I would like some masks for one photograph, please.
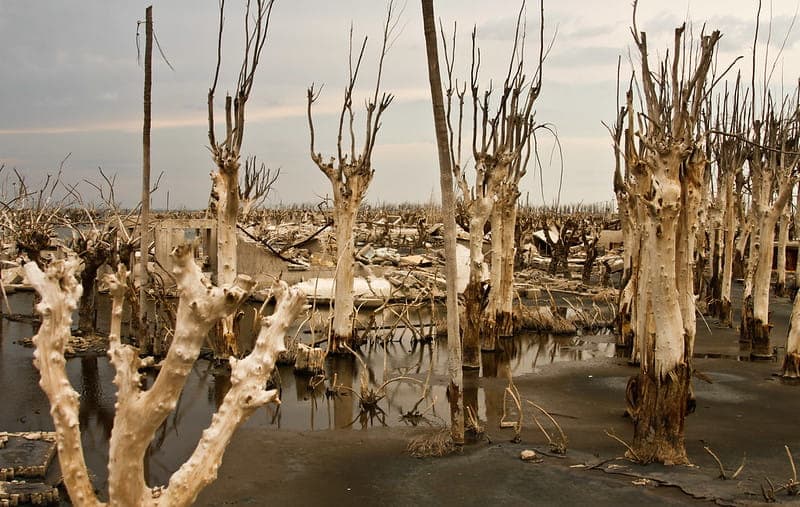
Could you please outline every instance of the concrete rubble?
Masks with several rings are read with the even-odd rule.
[[[0,507],[13,506],[24,504],[43,505],[57,504],[59,500],[58,490],[50,484],[45,483],[45,476],[55,454],[56,446],[56,434],[52,432],[34,432],[22,433],[0,432]]]

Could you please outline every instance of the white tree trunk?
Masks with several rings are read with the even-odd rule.
[[[789,224],[791,217],[788,206],[781,215],[780,219],[777,246],[776,265],[776,284],[775,291],[778,296],[784,297],[787,295],[786,278],[786,252],[789,235]]]
[[[733,272],[734,246],[734,241],[736,230],[736,215],[734,195],[734,187],[733,174],[727,174],[724,180],[725,186],[724,238],[722,278],[721,283],[720,319],[723,324],[728,326],[732,326],[732,316],[731,299]]]
[[[126,272],[122,269],[109,282],[113,299],[109,354],[116,371],[114,381],[118,389],[116,411],[109,447],[109,500],[112,505],[187,505],[193,502],[201,488],[213,480],[232,432],[254,409],[276,397],[275,391],[264,392],[263,387],[273,368],[276,355],[283,347],[283,335],[305,304],[305,297],[299,290],[289,290],[284,283],[275,288],[276,310],[272,316],[262,318],[262,328],[252,354],[242,361],[232,360],[232,387],[190,459],[172,478],[167,488],[148,488],[144,478],[144,455],[158,428],[173,409],[210,328],[215,322],[236,310],[255,283],[247,277],[238,277],[233,285],[221,288],[211,285],[202,275],[189,247],[180,247],[173,253],[176,279],[180,298],[173,341],[156,381],[148,391],[141,391],[138,369],[143,365],[135,348],[121,343],[119,338]],[[37,347],[35,357],[42,376],[41,386],[51,400],[53,418],[59,440],[59,459],[67,488],[73,503],[79,505],[98,505],[82,455],[77,397],[66,376],[63,352],[69,333],[71,314],[81,290],[73,278],[77,263],[73,259],[53,262],[45,274],[33,262],[25,265],[28,278],[43,298],[38,310],[43,314],[43,324],[34,340]]]
[[[354,300],[353,293],[354,263],[354,232],[356,215],[358,203],[344,201],[335,203],[334,217],[337,246],[337,262],[335,274],[335,288],[334,311],[331,346],[329,350],[333,352],[345,352],[344,344],[350,346],[353,333]]]
[[[676,246],[680,208],[681,188],[677,181],[663,177],[659,179],[661,208],[647,213],[644,218],[642,264],[647,259],[645,270],[640,267],[640,283],[644,280],[644,286],[640,292],[646,296],[639,309],[638,319],[644,322],[645,335],[643,339],[642,370],[645,372],[652,368],[657,378],[665,378],[667,374],[684,361],[685,357],[684,327],[675,268],[677,255]],[[654,351],[653,357],[648,356]],[[644,271],[645,277],[641,277]]]
[[[786,354],[782,369],[782,373],[783,377],[796,378],[800,377],[800,298],[796,294],[791,317],[790,327],[787,339]]]
[[[43,318],[38,333],[33,339],[34,347],[34,364],[40,372],[40,386],[47,396],[51,406],[51,414],[56,432],[60,465],[64,483],[73,503],[80,505],[101,505],[94,492],[84,458],[80,435],[79,410],[79,395],[72,387],[67,376],[64,352],[71,335],[70,330],[72,313],[76,309],[82,290],[81,286],[74,277],[80,263],[77,258],[72,257],[64,261],[57,260],[51,263],[46,272],[42,272],[35,262],[29,262],[24,265],[26,277],[42,299],[35,307]]]
[[[501,258],[501,274],[500,285],[498,294],[500,299],[500,309],[496,319],[498,337],[513,335],[513,323],[512,319],[514,296],[514,264],[516,252],[515,235],[517,212],[516,187],[511,195],[502,202],[503,211],[502,218],[503,229],[502,230],[503,238]]]
[[[237,275],[237,233],[236,226],[239,209],[238,182],[238,174],[239,164],[237,159],[229,161],[221,161],[218,166],[218,172],[213,174],[215,181],[214,187],[218,193],[217,217],[217,285],[225,285],[233,283]],[[239,350],[234,327],[234,315],[229,315],[221,320],[221,342],[216,345],[215,353],[220,357],[239,356]]]
[[[469,280],[464,292],[465,308],[465,315],[462,324],[463,329],[462,344],[462,367],[473,369],[480,368],[481,362],[480,349],[485,346],[484,336],[483,332],[484,328],[485,308],[482,307],[484,299],[483,295],[484,261],[483,245],[484,241],[484,227],[490,215],[492,208],[492,200],[487,198],[477,198],[472,200],[469,206],[470,219],[469,244]]]

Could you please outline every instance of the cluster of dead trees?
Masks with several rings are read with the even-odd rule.
[[[614,182],[625,240],[625,272],[619,307],[621,343],[632,348],[632,358],[640,364],[640,373],[629,381],[627,393],[629,409],[635,425],[633,450],[644,461],[687,463],[682,431],[691,393],[692,357],[697,324],[698,300],[725,324],[732,325],[731,291],[734,275],[744,279],[740,341],[750,344],[753,358],[774,357],[770,341],[769,302],[776,232],[778,239],[778,292],[783,294],[786,286],[785,251],[790,228],[792,190],[797,185],[800,156],[798,149],[798,91],[780,98],[773,95],[767,61],[760,93],[756,87],[758,32],[754,41],[752,79],[748,89],[740,76],[719,84],[736,62],[717,76],[713,65],[721,33],[704,33],[694,42],[687,35],[685,25],[675,30],[673,48],[661,62],[651,63],[646,35],[635,26],[635,3],[633,35],[640,62],[611,131],[617,159]],[[795,310],[782,374],[796,377],[798,363]]]
[[[744,281],[741,333],[757,356],[772,356],[768,305],[774,241],[778,236],[778,292],[786,291],[785,244],[798,227],[791,205],[800,162],[800,92],[775,99],[766,81],[757,100],[754,76],[749,88],[738,78],[728,85],[712,70],[721,34],[716,31],[688,40],[685,25],[675,29],[673,46],[661,62],[652,63],[645,32],[637,29],[634,2],[633,41],[639,60],[611,131],[617,156],[614,181],[625,245],[625,269],[619,307],[622,344],[629,346],[641,369],[628,383],[627,399],[634,424],[633,453],[644,462],[687,463],[682,433],[691,394],[692,360],[699,295],[723,322],[732,323],[731,286],[737,269]],[[105,263],[117,269],[108,281],[113,301],[110,356],[117,370],[118,403],[110,450],[109,500],[113,503],[183,505],[193,501],[201,487],[212,480],[233,430],[257,407],[277,398],[277,392],[263,390],[288,327],[303,309],[304,295],[277,282],[275,314],[260,315],[261,327],[254,350],[244,359],[237,345],[236,309],[253,288],[253,281],[237,272],[237,222],[259,216],[252,209],[264,200],[278,175],[251,157],[240,174],[247,105],[266,40],[274,1],[245,1],[245,46],[234,94],[224,99],[224,135],[218,136],[215,111],[222,52],[218,51],[212,84],[207,93],[209,147],[215,168],[209,210],[217,221],[216,283],[203,277],[187,246],[176,249],[174,275],[179,297],[171,339],[155,384],[145,392],[139,386],[140,349],[124,343],[121,336],[122,309],[131,284],[132,254],[137,243],[145,259],[149,249],[146,225],[134,236],[110,196],[105,202],[117,212],[117,220],[96,221],[87,213],[88,227],[77,227],[72,255],[50,262],[40,257],[59,225],[43,194],[28,193],[19,174],[19,194],[10,200],[3,214],[4,226],[29,259],[24,270],[41,297],[42,326],[35,340],[42,387],[51,400],[65,482],[74,503],[98,504],[81,452],[76,395],[65,376],[64,348],[70,336],[71,312],[87,294],[94,295],[97,270]],[[541,90],[546,49],[543,5],[539,11],[538,44],[533,59],[525,54],[525,4],[519,11],[506,72],[497,88],[483,83],[477,30],[472,30],[469,78],[460,81],[455,68],[456,38],[441,31],[445,82],[439,67],[439,47],[432,0],[421,0],[441,175],[446,268],[451,436],[456,444],[465,441],[461,369],[479,367],[481,351],[495,351],[497,340],[514,330],[514,274],[523,237],[540,228],[552,253],[552,273],[565,269],[570,246],[583,245],[590,277],[601,224],[588,218],[545,213],[535,219],[519,214],[520,183],[536,156],[537,135],[552,134],[550,126],[534,119]],[[367,42],[354,46],[351,28],[349,64],[333,156],[318,153],[313,108],[321,90],[312,85],[306,92],[311,158],[331,184],[337,251],[334,310],[327,353],[353,353],[354,230],[357,213],[374,174],[372,159],[383,117],[394,97],[382,90],[381,75],[398,23],[396,7],[389,1],[373,91],[365,101],[364,138],[356,139],[354,96]],[[211,326],[221,326],[215,355],[230,358],[232,387],[195,451],[164,488],[149,488],[143,479],[144,454],[156,430],[173,407]],[[455,282],[456,200],[460,201],[469,242],[469,280],[463,295],[465,311],[460,323]],[[800,300],[794,309],[783,375],[800,375]],[[225,0],[219,8],[218,42],[221,49]],[[80,311],[81,327],[89,326],[91,312]],[[486,256],[487,231],[491,247]]]

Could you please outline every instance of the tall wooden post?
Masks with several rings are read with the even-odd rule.
[[[422,0],[423,19],[427,53],[427,58],[436,136],[439,156],[441,192],[444,222],[447,295],[448,365],[449,378],[448,395],[451,411],[451,439],[458,444],[464,443],[463,382],[461,345],[456,284],[457,275],[456,258],[456,242],[455,203],[449,145],[447,135],[444,103],[439,65],[433,0]]]
[[[150,147],[151,113],[152,61],[153,28],[152,19],[152,6],[148,6],[146,10],[145,31],[145,61],[144,94],[143,151],[142,191],[141,200],[140,229],[140,262],[141,282],[139,292],[139,318],[141,338],[147,342],[148,327],[146,323],[148,316],[145,310],[147,295],[146,290],[149,283],[149,277],[147,269],[149,257],[150,236],[149,232],[150,210]]]

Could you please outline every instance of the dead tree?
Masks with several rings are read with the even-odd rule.
[[[641,240],[640,229],[634,225],[641,222],[638,216],[640,209],[635,200],[635,193],[641,193],[643,189],[637,187],[645,183],[639,183],[632,172],[634,160],[627,155],[634,153],[635,147],[627,144],[633,140],[633,136],[624,125],[627,117],[630,126],[629,109],[633,103],[632,85],[626,94],[626,101],[624,106],[617,105],[617,115],[613,126],[606,126],[612,136],[615,157],[614,188],[619,214],[624,247],[623,252],[623,270],[617,308],[617,346],[631,353],[631,361],[637,364],[639,359],[636,354],[639,349],[634,327],[637,317],[637,310],[634,296],[637,290],[640,252]]]
[[[66,157],[61,163],[58,173],[54,176],[48,174],[38,191],[30,189],[27,180],[18,170],[13,169],[16,190],[13,194],[5,197],[0,214],[4,234],[16,247],[17,251],[43,268],[47,262],[42,257],[42,251],[50,247],[57,226],[63,225],[62,212],[69,204],[69,194],[59,199],[55,196],[56,189],[60,186],[62,170]]]
[[[569,256],[571,247],[577,243],[577,239],[580,233],[573,219],[556,210],[554,210],[550,213],[545,213],[542,218],[542,228],[546,242],[550,249],[551,259],[548,269],[548,274],[552,276],[559,274],[563,275],[566,279],[571,279],[571,273],[569,267]]]
[[[126,225],[139,209],[124,212],[119,208],[115,194],[116,176],[108,177],[101,168],[99,172],[104,184],[98,184],[91,181],[85,182],[97,191],[102,205],[99,209],[87,203],[76,187],[65,187],[67,192],[73,197],[80,215],[81,222],[67,221],[66,225],[71,229],[73,238],[68,245],[81,261],[80,279],[82,291],[78,306],[78,330],[85,335],[95,333],[97,274],[103,265],[116,265],[122,262],[128,264],[137,238],[128,233]],[[137,342],[142,352],[149,354],[153,352],[148,346],[149,340],[140,335]]]
[[[147,291],[150,277],[148,272],[150,240],[152,236],[150,230],[150,200],[151,154],[152,62],[152,53],[154,38],[153,27],[152,6],[146,7],[145,32],[144,82],[143,91],[143,141],[141,209],[139,218],[140,234],[140,253],[139,266],[141,277],[138,298],[140,303],[136,317],[138,321],[137,326],[142,333],[147,335],[148,327],[146,323],[148,319],[154,320],[154,313],[150,305],[144,304],[147,300]]]
[[[209,148],[217,171],[211,173],[212,183],[212,205],[217,221],[217,262],[216,271],[218,284],[230,284],[237,276],[237,230],[236,226],[239,210],[239,173],[241,148],[244,137],[245,117],[245,107],[251,93],[255,76],[266,41],[274,0],[255,0],[253,6],[251,0],[247,0],[244,17],[245,39],[244,54],[237,81],[235,96],[227,95],[225,99],[225,137],[219,142],[215,134],[214,100],[220,72],[222,48],[223,20],[225,1],[219,0],[219,22],[216,66],[213,81],[207,95]],[[221,322],[221,343],[213,343],[215,355],[221,357],[239,354],[234,327],[234,316],[229,316]]]
[[[732,311],[731,300],[734,260],[736,254],[735,239],[739,232],[741,237],[745,237],[744,225],[740,220],[743,201],[737,189],[743,186],[743,170],[748,157],[750,146],[743,138],[748,122],[747,93],[742,91],[738,75],[731,94],[726,87],[724,94],[717,102],[715,126],[716,134],[710,137],[710,145],[716,165],[717,179],[717,188],[714,209],[716,219],[711,221],[715,229],[714,252],[712,259],[712,268],[711,291],[712,300],[711,311],[723,325],[732,326]]]
[[[472,153],[475,166],[475,182],[470,188],[460,162],[460,154],[465,90],[451,83],[448,93],[448,117],[457,113],[457,127],[453,127],[452,117],[448,122],[453,153],[451,158],[464,205],[469,217],[470,249],[470,278],[465,293],[467,320],[464,324],[464,367],[479,367],[479,349],[495,350],[497,336],[510,336],[513,331],[512,309],[517,201],[519,195],[518,184],[526,172],[532,151],[531,143],[536,129],[533,106],[539,95],[542,82],[544,11],[541,7],[538,61],[532,80],[525,74],[524,59],[525,38],[523,17],[525,6],[524,1],[517,18],[512,49],[500,96],[494,99],[492,88],[482,89],[479,83],[481,55],[477,45],[477,29],[472,31],[472,56],[470,74],[470,93],[472,109]],[[492,255],[487,293],[483,273],[483,244],[487,220],[491,225]],[[454,90],[458,98],[458,108],[449,108]],[[455,50],[447,63],[451,76]]]
[[[751,354],[755,357],[771,357],[773,353],[770,344],[769,302],[775,233],[775,228],[789,201],[793,189],[798,180],[798,167],[800,156],[797,152],[800,124],[793,110],[794,106],[788,98],[779,107],[769,98],[762,119],[754,120],[750,130],[750,143],[752,147],[748,156],[749,177],[751,193],[750,214],[748,222],[751,227],[743,301],[740,340],[752,345]]]
[[[446,298],[448,342],[448,368],[449,380],[447,392],[450,406],[451,438],[455,444],[464,443],[463,379],[456,280],[457,276],[456,255],[456,239],[455,202],[452,166],[450,157],[452,153],[451,146],[452,139],[448,139],[447,118],[445,112],[439,63],[433,0],[422,0],[423,23],[426,46],[426,55],[433,107],[435,132],[437,141],[442,199],[442,208],[444,212],[446,288],[447,292]]]
[[[462,134],[466,88],[458,89],[453,77],[456,43],[456,31],[455,26],[449,54],[443,30],[442,34],[448,83],[446,90],[445,114],[449,152],[449,159],[456,185],[460,192],[459,209],[457,215],[462,227],[469,235],[469,269],[468,282],[464,290],[464,318],[460,324],[463,331],[461,346],[463,368],[472,369],[480,368],[481,327],[486,305],[486,279],[484,254],[483,250],[489,219],[497,190],[494,174],[484,161],[476,159],[474,184],[470,187],[462,160]],[[473,33],[471,80],[473,86],[477,86],[479,63],[476,50],[475,30]]]
[[[585,258],[582,270],[582,283],[586,285],[590,284],[594,265],[598,256],[598,245],[600,238],[600,224],[589,218],[582,220],[578,232],[585,254]]]
[[[373,177],[372,157],[383,115],[393,100],[393,95],[381,92],[381,82],[384,60],[397,25],[393,2],[389,1],[386,19],[383,29],[383,39],[379,60],[374,93],[366,102],[365,137],[361,149],[356,151],[356,136],[354,128],[355,114],[353,107],[353,94],[366,47],[366,36],[361,44],[357,58],[353,60],[353,30],[351,25],[350,34],[349,74],[339,118],[337,138],[337,153],[326,161],[315,147],[315,132],[311,108],[318,98],[321,90],[316,90],[313,84],[307,91],[307,115],[309,126],[311,159],[328,179],[332,187],[337,250],[337,267],[335,275],[334,313],[328,352],[333,353],[347,353],[353,339],[353,325],[354,233],[357,211]]]
[[[239,189],[240,215],[242,221],[247,221],[252,209],[260,206],[265,202],[273,188],[280,174],[280,167],[273,172],[272,169],[267,167],[265,163],[257,164],[256,156],[252,156],[245,159],[245,171],[239,183]]]
[[[539,46],[532,78],[529,82],[525,73],[524,60],[525,37],[522,20],[525,7],[524,1],[517,19],[514,43],[507,73],[495,115],[491,116],[489,110],[490,89],[479,99],[477,83],[472,84],[473,108],[477,117],[477,105],[481,113],[479,142],[477,128],[473,133],[473,154],[477,165],[479,159],[493,167],[490,169],[497,181],[496,201],[491,211],[492,241],[492,260],[488,303],[481,333],[484,338],[481,348],[494,351],[497,337],[513,335],[514,263],[516,255],[515,234],[520,181],[526,174],[536,131],[540,129],[549,130],[549,125],[535,123],[534,105],[541,92],[544,57],[544,4],[540,4]]]
[[[789,288],[787,285],[787,272],[786,268],[787,256],[787,246],[789,239],[789,226],[792,218],[791,209],[791,198],[790,198],[781,214],[779,221],[776,248],[776,273],[775,294],[780,297],[787,297],[789,293]]]
[[[799,292],[795,295],[786,347],[786,353],[782,367],[782,376],[788,378],[796,378],[800,377],[800,297],[798,297]]]
[[[264,386],[272,371],[278,354],[283,350],[286,331],[305,305],[305,294],[282,283],[273,288],[277,306],[271,316],[261,315],[261,327],[252,353],[242,360],[231,359],[231,388],[191,456],[171,477],[168,485],[149,487],[145,481],[145,455],[158,429],[173,409],[209,330],[216,321],[236,311],[255,284],[249,277],[239,275],[233,284],[222,287],[212,285],[195,263],[189,246],[180,246],[173,253],[179,297],[177,320],[173,342],[154,383],[147,391],[142,389],[138,370],[143,364],[136,348],[121,343],[120,333],[127,272],[121,265],[117,273],[109,279],[112,298],[112,307],[109,356],[116,370],[114,381],[117,387],[116,413],[109,443],[109,505],[191,505],[201,489],[214,480],[225,449],[237,427],[259,407],[278,399],[277,390],[264,391]],[[75,277],[80,262],[74,258],[55,261],[43,272],[35,262],[27,262],[24,267],[28,279],[43,300],[36,307],[42,318],[42,325],[33,340],[35,345],[34,362],[41,375],[40,385],[50,401],[63,479],[72,503],[79,505],[103,505],[96,496],[83,455],[78,417],[78,396],[68,380],[64,350],[70,336],[71,316],[82,290]]]
[[[709,87],[706,81],[720,35],[718,31],[701,36],[697,50],[684,47],[685,24],[675,30],[673,51],[655,70],[651,69],[645,32],[639,32],[636,23],[636,3],[634,3],[632,35],[641,60],[639,76],[645,111],[635,113],[629,92],[624,148],[628,174],[625,191],[635,209],[633,226],[641,228],[639,265],[634,277],[634,303],[637,309],[636,321],[632,323],[639,348],[640,372],[628,382],[627,399],[634,426],[633,452],[638,459],[646,462],[687,463],[683,432],[691,379],[691,354],[696,327],[692,261],[694,257],[694,239],[700,226],[698,208],[705,190],[707,163],[702,145],[705,134],[699,127],[700,113]]]

